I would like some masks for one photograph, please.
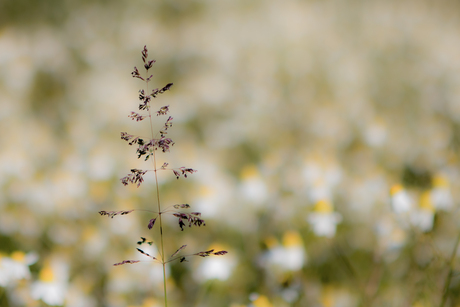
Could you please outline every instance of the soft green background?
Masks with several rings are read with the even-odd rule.
[[[216,247],[230,251],[224,258],[233,271],[227,280],[205,280],[200,273],[200,263],[208,259],[193,258],[170,267],[169,290],[170,306],[245,306],[270,307],[255,297],[265,296],[272,306],[439,306],[458,229],[460,109],[460,4],[456,1],[345,0],[321,1],[306,0],[224,1],[152,0],[108,1],[0,0],[0,256],[9,258],[17,251],[39,255],[30,278],[0,288],[0,306],[47,306],[30,298],[30,286],[41,278],[40,272],[51,263],[60,263],[65,269],[66,306],[162,306],[162,278],[159,266],[145,263],[115,267],[111,264],[130,258],[144,259],[134,250],[141,235],[158,242],[158,229],[149,231],[146,226],[151,216],[141,212],[111,219],[97,215],[100,210],[146,209],[155,207],[154,182],[150,176],[140,188],[122,186],[119,180],[133,168],[150,168],[137,159],[133,149],[120,139],[119,133],[148,134],[148,125],[131,121],[126,115],[138,108],[137,91],[145,85],[130,76],[133,66],[142,67],[140,52],[145,44],[156,61],[153,68],[153,88],[173,82],[173,88],[154,101],[161,106],[169,104],[174,123],[169,136],[177,142],[171,152],[159,158],[174,167],[188,166],[199,170],[189,178],[177,181],[172,174],[160,174],[162,202],[166,205],[188,203],[202,214],[208,225],[179,232],[175,219],[167,219],[166,244],[170,254],[184,243],[190,253]],[[403,184],[416,203],[423,193],[430,190],[436,175],[448,179],[456,207],[436,213],[434,229],[425,234],[416,229],[402,229],[403,243],[393,248],[379,236],[378,225],[394,218],[390,205],[390,186]],[[327,198],[342,217],[334,238],[318,237],[307,220],[317,200]],[[267,265],[265,260],[276,240],[289,248],[289,233],[306,254],[303,268],[291,271],[281,264]],[[460,306],[460,282],[454,274],[446,306]],[[165,121],[156,117],[158,129]]]

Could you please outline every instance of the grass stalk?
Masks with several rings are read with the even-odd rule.
[[[127,142],[131,146],[137,146],[136,152],[138,159],[143,157],[146,162],[151,156],[153,165],[153,170],[145,170],[133,168],[130,173],[121,179],[121,183],[125,186],[129,184],[137,184],[138,188],[144,181],[143,176],[148,172],[153,171],[155,177],[156,199],[158,212],[144,209],[134,209],[111,211],[100,210],[99,215],[111,217],[129,214],[134,211],[144,211],[154,215],[153,216],[146,227],[150,230],[153,228],[157,219],[160,232],[160,242],[159,253],[161,257],[155,257],[142,249],[136,248],[138,252],[147,257],[154,262],[162,264],[163,270],[164,306],[168,305],[167,293],[166,264],[173,261],[184,262],[189,257],[196,256],[200,257],[217,256],[221,256],[227,254],[227,250],[216,251],[212,249],[191,254],[183,255],[182,251],[186,248],[185,244],[179,247],[167,260],[165,256],[163,225],[163,214],[169,214],[178,219],[180,229],[183,231],[188,223],[188,227],[195,226],[206,226],[205,222],[201,217],[201,212],[191,212],[183,211],[190,208],[190,204],[178,204],[166,206],[165,212],[161,210],[160,194],[158,176],[158,171],[171,171],[178,180],[181,177],[186,178],[197,171],[189,167],[169,168],[169,163],[165,162],[162,166],[158,168],[156,157],[157,150],[164,153],[168,152],[175,143],[171,138],[167,137],[167,131],[172,125],[173,116],[168,116],[163,126],[156,135],[154,134],[151,106],[152,101],[159,95],[169,90],[174,83],[169,83],[162,88],[158,88],[149,92],[148,85],[153,75],[148,76],[148,71],[156,61],[154,60],[148,60],[148,51],[145,45],[142,54],[142,58],[147,75],[144,79],[141,75],[136,66],[131,74],[135,78],[141,79],[146,83],[147,91],[142,88],[139,92],[139,111],[148,111],[148,116],[143,115],[136,112],[131,112],[130,118],[137,122],[149,118],[150,125],[151,139],[148,140],[141,136],[132,135],[126,132],[121,132],[121,139]],[[156,116],[165,116],[169,111],[169,105],[161,107],[155,112]],[[141,262],[141,260],[133,260],[129,259],[113,264],[115,266],[127,264],[132,264]],[[145,244],[152,245],[153,242],[141,236],[141,240],[137,242],[138,246]]]
[[[166,275],[166,267],[165,258],[164,245],[163,234],[162,215],[160,199],[159,188],[157,172],[156,163],[156,156],[154,151],[153,155],[155,179],[156,184],[157,200],[159,216],[158,217],[159,219],[160,237],[161,260],[163,268],[163,279],[164,289],[165,307],[167,307],[167,296]]]
[[[166,273],[166,268],[165,257],[164,246],[163,233],[162,216],[160,196],[158,177],[158,172],[156,160],[156,153],[154,149],[152,154],[153,158],[152,160],[155,179],[157,207],[158,209],[158,214],[160,234],[160,247],[161,261],[163,269],[163,283],[164,291],[165,307],[167,307],[167,296]],[[149,107],[149,117],[151,134],[152,140],[155,136],[153,131],[152,115]],[[146,80],[147,88],[148,93],[148,83]]]
[[[457,237],[449,262],[449,271],[446,278],[441,302],[439,306],[444,307],[445,304],[447,300],[448,292],[454,271],[454,265],[456,256],[460,241],[460,231],[457,236]]]

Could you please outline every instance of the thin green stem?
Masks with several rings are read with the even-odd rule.
[[[162,215],[160,202],[159,189],[156,166],[156,156],[154,151],[153,155],[153,159],[155,167],[155,177],[157,196],[157,200],[159,215],[160,238],[161,254],[163,269],[164,292],[165,302],[165,307],[167,307],[167,297],[166,276],[166,265],[165,261],[164,244],[163,236],[162,219]]]
[[[457,252],[458,247],[460,242],[460,232],[459,232],[455,243],[449,263],[449,270],[448,274],[446,278],[443,294],[442,299],[440,305],[440,307],[444,306],[446,302],[451,281],[454,271],[454,264]]]
[[[153,163],[155,178],[157,201],[159,218],[160,236],[160,247],[161,261],[163,268],[164,295],[165,301],[165,307],[167,307],[167,297],[166,274],[166,267],[164,247],[163,233],[162,220],[162,215],[160,199],[159,185],[158,180],[157,171],[157,167],[155,149],[153,151]],[[151,134],[151,137],[154,138],[154,133],[151,112],[149,105],[149,118]],[[148,81],[147,84],[147,94],[148,92]]]

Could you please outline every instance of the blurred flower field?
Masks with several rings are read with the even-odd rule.
[[[158,100],[159,107],[168,105],[175,122],[168,135],[176,142],[170,153],[159,155],[160,163],[197,168],[198,172],[177,181],[172,173],[159,174],[162,204],[188,204],[201,214],[207,226],[180,231],[175,218],[165,218],[166,246],[170,255],[185,243],[189,251],[228,250],[228,255],[170,263],[167,268],[168,306],[210,306],[247,307],[460,306],[459,250],[460,144],[460,4],[453,0],[429,1],[364,0],[348,1],[287,0],[245,1],[176,0],[90,1],[17,0],[0,2],[0,126],[4,132],[0,140],[0,306],[151,307],[164,306],[162,265],[147,262],[112,266],[126,259],[148,260],[135,249],[141,236],[154,243],[145,252],[158,255],[159,233],[146,228],[152,215],[141,211],[108,219],[97,212],[104,210],[148,210],[155,206],[155,179],[147,174],[141,187],[125,186],[119,181],[132,169],[144,167],[132,148],[120,139],[120,132],[142,133],[145,127],[127,117],[137,109],[139,90],[144,85],[130,75],[134,66],[141,67],[140,52],[145,44],[154,63],[152,85],[159,88],[172,81],[174,87]]]

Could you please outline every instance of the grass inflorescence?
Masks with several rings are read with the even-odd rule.
[[[128,142],[129,146],[135,146],[138,159],[150,160],[152,164],[152,169],[131,169],[129,174],[120,179],[123,185],[136,184],[138,188],[144,181],[143,176],[149,173],[153,173],[155,180],[155,200],[151,210],[143,210],[133,209],[114,211],[100,211],[99,214],[110,217],[125,215],[137,211],[144,211],[153,216],[145,227],[150,230],[158,225],[160,237],[159,257],[155,257],[140,248],[136,248],[139,253],[149,258],[153,262],[161,264],[163,268],[163,283],[165,307],[168,303],[166,281],[166,264],[174,261],[185,262],[190,257],[195,256],[204,257],[225,255],[227,251],[216,251],[212,249],[189,254],[182,254],[187,245],[183,245],[178,248],[167,258],[166,253],[162,216],[169,215],[177,218],[179,227],[182,231],[187,227],[206,225],[199,212],[188,212],[190,204],[177,204],[163,208],[161,202],[158,178],[158,172],[169,171],[178,179],[182,177],[186,178],[197,170],[187,167],[170,168],[167,162],[158,167],[157,162],[157,152],[167,153],[175,143],[171,138],[167,137],[168,129],[172,127],[173,117],[169,115],[169,105],[157,107],[156,116],[152,118],[152,102],[160,95],[171,89],[173,83],[169,83],[163,87],[149,91],[149,83],[153,76],[148,74],[156,60],[148,60],[148,51],[145,45],[142,51],[142,59],[146,75],[143,77],[136,66],[131,74],[133,77],[145,82],[146,88],[139,91],[139,112],[132,112],[127,116],[137,122],[149,119],[150,138],[130,134],[126,132],[121,132],[121,139]],[[153,125],[153,118],[166,116],[163,126],[155,135]],[[115,266],[139,263],[141,260],[124,260],[113,265]],[[153,241],[148,241],[144,236],[137,243],[140,247],[144,244],[152,245]]]

